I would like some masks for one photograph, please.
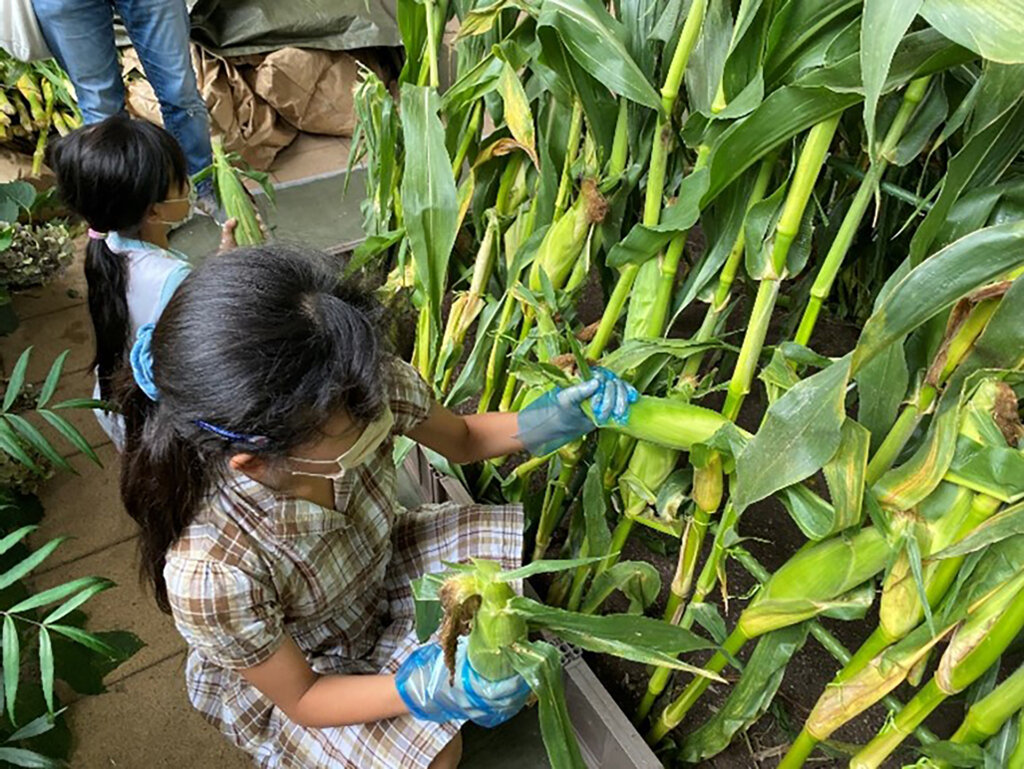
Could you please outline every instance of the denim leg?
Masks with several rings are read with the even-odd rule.
[[[48,46],[75,86],[79,107],[86,123],[95,123],[124,110],[124,88],[117,59],[113,26],[113,12],[110,0],[33,0],[34,10]]]
[[[165,126],[181,145],[186,157],[189,172],[194,174],[212,163],[208,113],[198,90],[189,48],[189,36],[190,24],[184,0],[114,0],[143,66],[147,78],[152,85],[160,104]]]

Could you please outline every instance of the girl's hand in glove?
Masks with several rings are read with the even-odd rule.
[[[490,681],[480,676],[471,666],[466,653],[467,639],[463,637],[458,640],[454,680],[449,684],[450,674],[444,663],[444,654],[439,644],[434,643],[419,647],[399,668],[395,681],[398,692],[413,716],[419,719],[440,722],[468,720],[486,727],[494,727],[513,717],[524,705],[531,689],[519,674],[497,681]]]
[[[599,425],[612,420],[622,423],[627,419],[629,407],[638,397],[637,390],[609,370],[597,367],[593,369],[593,376],[588,380],[566,388],[555,388],[546,392],[517,414],[517,437],[532,455],[543,456],[591,432],[596,426],[581,407],[589,400],[596,421]]]

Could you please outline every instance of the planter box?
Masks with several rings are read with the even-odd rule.
[[[589,769],[661,769],[662,765],[638,732],[584,660],[581,649],[561,641],[553,641],[562,653],[567,705],[584,759]],[[432,468],[423,453],[416,447],[406,457],[403,468],[407,483],[415,487],[422,502],[436,502],[453,501],[460,504],[472,504],[473,500],[469,493],[456,479],[440,474]],[[525,589],[528,594],[532,591],[527,583]]]

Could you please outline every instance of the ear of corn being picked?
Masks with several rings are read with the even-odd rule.
[[[214,193],[227,219],[235,219],[237,223],[234,232],[235,241],[238,246],[247,246],[262,243],[266,237],[260,221],[258,208],[254,198],[244,184],[245,178],[258,182],[270,201],[274,202],[274,192],[267,173],[256,171],[243,162],[237,154],[225,152],[221,138],[213,137],[211,141],[213,156],[213,165],[195,175],[193,184],[212,177]]]
[[[818,746],[870,766],[897,750],[904,763],[1013,752],[1020,709],[1013,658],[1002,651],[1017,625],[1010,594],[1022,564],[1024,337],[1024,52],[1018,42],[1024,11],[1019,3],[885,2],[878,0],[615,0],[462,1],[446,5],[400,0],[406,58],[396,98],[369,72],[357,92],[359,123],[352,156],[370,169],[361,264],[380,263],[389,291],[409,297],[419,312],[414,361],[441,400],[451,407],[514,410],[550,386],[569,384],[599,364],[627,379],[642,393],[627,417],[547,457],[460,470],[477,499],[525,503],[534,558],[569,558],[548,587],[546,612],[577,608],[599,620],[618,585],[652,617],[614,617],[617,623],[683,629],[712,643],[712,657],[681,655],[689,670],[657,662],[637,708],[637,725],[671,766],[710,760],[771,714],[788,711],[800,734],[772,733],[787,767],[801,766]],[[530,683],[557,699],[550,652],[523,640],[523,625],[469,631],[481,666],[530,670]],[[822,644],[837,661],[800,712],[774,694],[810,644]],[[832,735],[880,701],[894,724],[862,750]],[[668,553],[669,569],[654,610],[650,570],[619,558],[642,538]],[[939,741],[925,717],[943,699],[953,702],[965,726]],[[835,637],[877,605],[879,619],[860,648],[848,649]],[[807,543],[752,541],[780,530],[777,500]],[[442,30],[458,24],[451,76],[441,85]],[[976,591],[1004,589],[1006,611],[986,619]],[[517,616],[523,601],[495,588],[495,617]],[[756,572],[759,589],[742,596],[731,576],[737,564]],[[694,707],[711,688],[716,717],[699,724]],[[549,702],[541,720],[565,712]],[[771,555],[772,574],[752,559]]]

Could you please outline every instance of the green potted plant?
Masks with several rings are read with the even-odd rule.
[[[43,222],[33,221],[33,215],[46,205],[51,197],[49,193],[39,194],[31,184],[20,180],[0,184],[0,334],[11,333],[19,323],[12,304],[11,292],[45,284],[64,271],[73,259],[71,233],[65,221],[57,220]]]

